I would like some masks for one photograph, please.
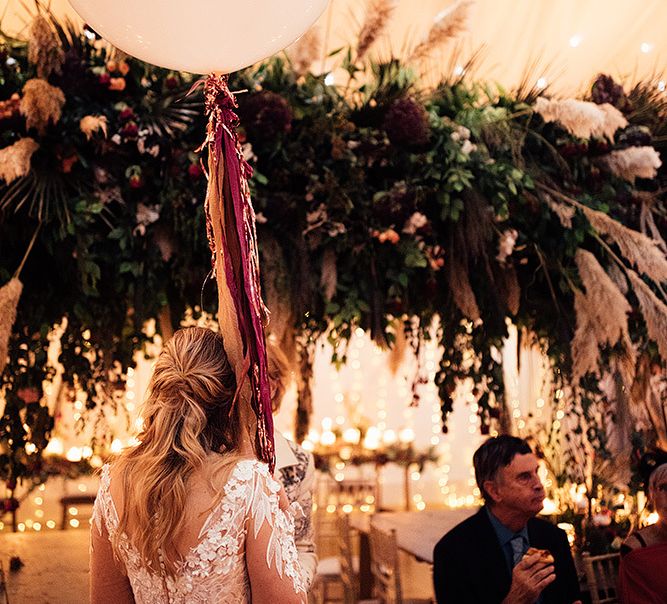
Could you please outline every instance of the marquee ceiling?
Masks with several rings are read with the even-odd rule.
[[[525,74],[528,65],[539,62],[531,71],[530,80],[542,78],[554,89],[563,92],[575,92],[583,87],[599,72],[606,72],[631,81],[661,72],[667,61],[667,37],[663,34],[667,21],[667,1],[658,0],[476,0],[470,11],[468,31],[459,38],[461,65],[476,50],[482,48],[481,60],[474,69],[476,77],[497,81],[507,87],[515,86]],[[449,0],[397,0],[394,14],[386,35],[378,46],[378,50],[392,49],[397,55],[406,46],[424,36],[438,14],[453,3]],[[360,0],[331,0],[330,7],[318,24],[323,38],[329,24],[328,47],[331,51],[355,38],[367,4]],[[2,25],[4,30],[13,33],[21,29],[27,17],[20,0],[0,0],[0,5],[5,13]],[[434,69],[452,69],[451,58],[455,44],[450,43],[432,59]],[[51,0],[51,6],[56,14],[73,14],[66,0]]]

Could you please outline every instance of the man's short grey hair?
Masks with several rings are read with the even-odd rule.
[[[663,463],[663,464],[657,467],[651,474],[649,480],[649,489],[648,487],[650,501],[654,503],[657,493],[657,489],[659,484],[667,479],[667,463]]]
[[[487,481],[492,481],[500,469],[509,465],[517,454],[528,454],[534,452],[525,440],[510,435],[502,435],[488,439],[474,452],[473,461],[476,481],[481,494],[487,503],[492,500],[482,485]]]

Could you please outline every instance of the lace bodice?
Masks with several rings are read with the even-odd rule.
[[[251,602],[249,576],[245,558],[247,537],[255,538],[266,522],[271,530],[266,552],[266,565],[277,570],[280,577],[290,577],[296,593],[305,593],[294,540],[294,521],[290,513],[283,512],[279,507],[278,494],[280,486],[271,476],[267,465],[255,460],[243,460],[238,462],[224,488],[222,499],[211,511],[201,529],[197,543],[182,561],[174,579],[150,572],[141,565],[140,555],[125,534],[120,537],[120,554],[136,603],[195,604],[209,602],[237,604]],[[110,478],[109,467],[105,466],[102,471],[100,487],[93,511],[93,530],[102,533],[105,527],[111,540],[117,530],[119,518],[110,491]]]

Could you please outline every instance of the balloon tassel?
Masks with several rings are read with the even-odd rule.
[[[259,458],[268,463],[273,473],[275,462],[273,423],[268,376],[264,327],[268,312],[261,298],[255,217],[251,202],[248,181],[253,171],[244,159],[236,131],[239,120],[235,112],[237,105],[234,95],[228,90],[228,76],[211,74],[204,83],[206,111],[209,117],[205,144],[208,148],[208,184],[205,204],[208,240],[212,255],[212,269],[217,279],[219,304],[218,319],[229,359],[235,369],[237,380],[237,395],[248,399],[257,417],[256,447]]]

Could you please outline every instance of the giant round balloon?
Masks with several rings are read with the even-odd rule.
[[[243,68],[269,56],[291,44],[314,23],[327,6],[327,0],[69,0],[75,10],[94,30],[119,49],[142,60],[167,68],[203,74],[212,72],[229,73]]]

